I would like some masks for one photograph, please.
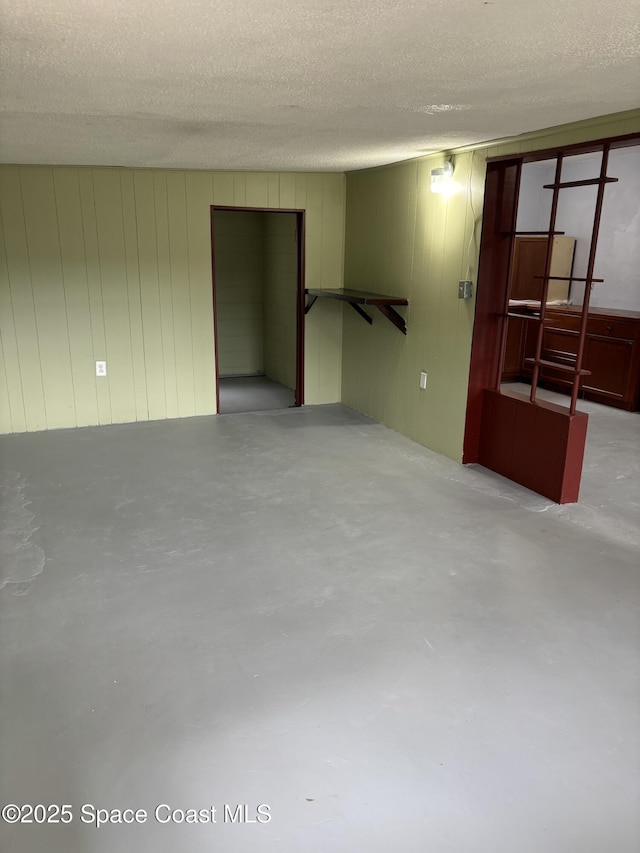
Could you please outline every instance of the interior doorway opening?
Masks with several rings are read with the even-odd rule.
[[[222,414],[280,409],[302,405],[304,400],[304,211],[211,206],[212,257],[217,411]]]
[[[597,185],[573,186],[559,200],[555,227],[564,235],[553,237],[551,278],[548,287],[542,335],[542,357],[547,363],[539,373],[538,386],[571,397],[572,377],[562,367],[574,365],[578,349],[581,316],[585,299],[588,303],[582,365],[585,372],[580,378],[577,400],[588,400],[632,412],[638,410],[640,401],[640,377],[636,339],[639,333],[640,285],[636,272],[640,259],[636,209],[640,195],[640,146],[609,150],[607,172],[618,179],[605,186],[592,279],[588,287],[585,282],[589,266],[589,253]],[[513,316],[517,312],[537,314],[535,307],[541,296],[544,275],[546,238],[538,236],[516,236],[509,286],[509,315],[501,387],[513,382],[531,384],[537,330],[528,317]],[[555,159],[522,164],[516,231],[541,229],[548,224],[550,197],[543,192],[553,178]],[[563,180],[577,182],[597,179],[602,152],[588,152],[563,159]],[[567,396],[554,396],[557,404],[571,406]]]
[[[577,501],[587,432],[587,414],[576,410],[577,399],[581,397],[636,412],[640,396],[640,320],[637,281],[626,258],[638,258],[639,245],[628,209],[638,211],[631,176],[637,175],[638,136],[631,135],[553,150],[496,159],[488,163],[463,462],[479,463],[559,503]],[[568,394],[567,398],[538,393],[539,386]],[[520,388],[505,384],[514,381],[530,383]],[[628,236],[622,247],[620,234]]]

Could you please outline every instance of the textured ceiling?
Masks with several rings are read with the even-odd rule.
[[[389,0],[51,0],[0,0],[0,158],[2,162],[280,170],[349,170],[411,158],[426,153],[637,107],[640,88],[640,5],[637,0]]]

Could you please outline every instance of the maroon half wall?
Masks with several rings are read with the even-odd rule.
[[[580,412],[570,415],[568,409],[545,401],[531,402],[528,397],[516,392],[484,389],[479,454],[480,464],[558,503],[572,503],[578,500],[587,429],[588,415]]]

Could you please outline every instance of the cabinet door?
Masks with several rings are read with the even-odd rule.
[[[508,321],[506,346],[503,366],[502,381],[512,381],[518,378],[522,374],[523,356],[523,346],[525,331],[526,321],[515,318],[509,318]]]
[[[542,289],[542,281],[535,276],[544,274],[547,239],[535,237],[516,237],[515,242],[509,298],[514,299],[528,299],[540,301]]]
[[[565,364],[574,365],[576,360],[579,336],[576,332],[567,329],[549,328],[545,326],[543,340],[543,358]]]
[[[592,373],[585,377],[581,385],[584,390],[596,391],[611,398],[622,400],[625,396],[629,380],[633,342],[629,340],[620,339],[594,335],[588,335],[585,342],[584,367]]]
[[[514,299],[530,299],[538,302],[541,298],[543,282],[540,276],[544,276],[547,246],[547,238],[518,236],[514,240],[514,250],[509,298]],[[575,246],[575,237],[554,237],[550,274],[567,278],[571,276]],[[547,301],[566,300],[569,289],[569,281],[550,280],[547,295]]]

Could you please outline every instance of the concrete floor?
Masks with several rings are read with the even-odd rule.
[[[247,376],[245,377],[220,377],[219,382],[220,414],[224,414],[261,411],[287,408],[294,405],[296,392],[265,376]]]
[[[330,406],[4,437],[0,441],[6,518],[1,541],[6,574],[0,597],[1,726],[0,731],[0,799],[5,803],[71,804],[74,818],[68,825],[1,825],[0,845],[5,853],[181,853],[273,851],[292,853],[635,853],[640,847],[638,608],[639,566],[638,417],[596,407],[581,504],[559,507],[477,466],[463,468],[343,407]],[[82,821],[81,807],[145,810],[145,825],[96,827]],[[153,817],[156,806],[163,821],[171,809],[217,809],[215,824],[160,823]],[[224,805],[246,804],[252,821],[259,803],[270,806],[270,823],[224,823]]]

